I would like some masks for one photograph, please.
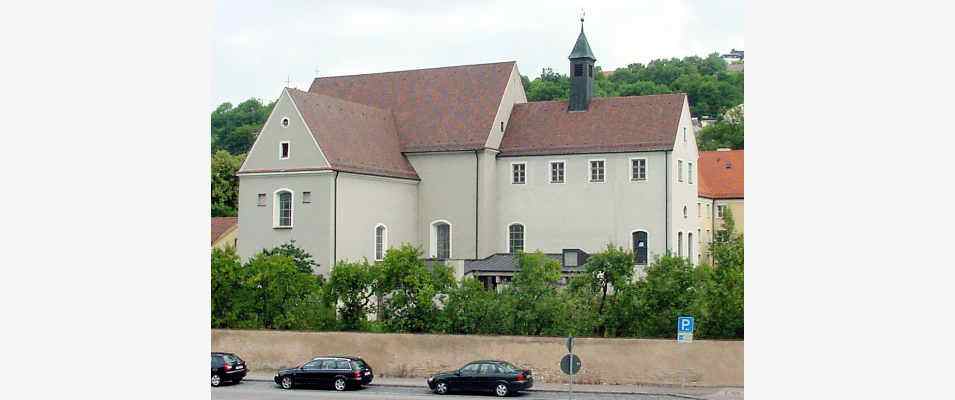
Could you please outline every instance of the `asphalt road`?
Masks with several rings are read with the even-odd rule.
[[[497,398],[492,394],[453,394],[441,396],[434,394],[426,388],[420,387],[379,386],[373,384],[363,389],[338,392],[331,389],[304,389],[284,390],[274,383],[250,381],[244,381],[236,385],[225,384],[216,388],[212,388],[212,399],[231,400],[247,400],[312,399],[387,399],[404,400],[421,399],[444,400],[472,400]],[[673,400],[679,400],[678,397],[663,395],[651,395],[574,393],[574,400],[614,399]],[[568,394],[564,392],[523,392],[517,395],[508,397],[513,399],[532,400],[568,399]]]

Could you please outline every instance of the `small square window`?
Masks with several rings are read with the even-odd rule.
[[[512,164],[512,184],[526,184],[526,163],[520,163],[518,164]]]
[[[551,168],[550,173],[550,183],[565,183],[565,165],[564,161],[555,161],[550,163]]]
[[[647,168],[646,159],[631,159],[632,167],[632,172],[631,181],[643,181],[647,180]]]
[[[290,148],[290,143],[288,142],[281,142],[280,147],[280,158],[283,159],[287,159],[289,158]]]
[[[590,160],[590,182],[605,182],[605,160]]]
[[[303,203],[311,203],[311,192],[307,191],[303,191],[302,194]]]
[[[257,195],[257,206],[265,206],[266,204],[266,194],[264,193],[260,193],[258,194]]]

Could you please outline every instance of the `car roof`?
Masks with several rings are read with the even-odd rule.
[[[317,356],[312,358],[313,361],[319,359],[343,359],[356,361],[361,359],[356,357],[346,356]]]
[[[479,363],[507,363],[506,361],[496,360],[480,360],[476,361],[473,361],[468,363],[468,364]]]
[[[230,355],[235,356],[235,354],[234,353],[220,352],[211,352],[211,355]]]

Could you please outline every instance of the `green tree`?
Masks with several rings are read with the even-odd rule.
[[[291,311],[299,307],[307,299],[315,294],[315,289],[319,284],[316,276],[299,270],[292,258],[284,255],[268,255],[260,253],[249,260],[246,266],[247,272],[245,284],[253,293],[254,302],[251,307],[262,327],[270,329],[288,329],[295,324],[294,315]]]
[[[389,249],[381,263],[382,269],[380,287],[377,291],[382,293],[384,326],[389,330],[395,332],[429,332],[435,330],[438,326],[439,309],[436,303],[440,295],[446,295],[449,289],[453,287],[454,281],[453,271],[442,263],[435,263],[427,267],[421,258],[420,250],[408,244],[404,244],[398,249]]]
[[[515,274],[511,285],[506,288],[505,292],[513,310],[513,333],[524,335],[541,335],[548,327],[556,324],[560,316],[561,306],[557,288],[561,275],[561,267],[560,263],[539,251],[534,253],[521,253],[518,257],[518,270]]]
[[[315,262],[311,254],[310,254],[303,249],[295,245],[295,240],[290,241],[279,246],[268,249],[264,249],[262,253],[267,256],[278,255],[282,255],[291,258],[298,271],[309,274],[314,274],[314,268],[319,266],[319,264]]]
[[[743,113],[734,109],[729,112],[729,116],[722,119],[713,124],[702,129],[698,134],[699,140],[698,139],[700,150],[712,151],[721,148],[728,148],[736,150],[744,149],[744,118]]]
[[[253,98],[245,101],[234,107],[231,103],[223,103],[213,111],[211,115],[212,153],[222,149],[234,155],[248,153],[258,133],[270,114],[275,102],[263,104],[261,100]]]
[[[634,320],[635,326],[633,330],[638,336],[651,337],[675,337],[675,321],[679,315],[699,315],[698,309],[701,286],[705,281],[706,270],[697,270],[686,258],[673,256],[668,254],[655,260],[646,270],[646,276],[643,280],[637,281],[630,296],[634,303],[636,314]]]
[[[245,158],[245,154],[233,155],[223,150],[219,150],[213,154],[211,162],[211,208],[213,217],[226,216],[236,216],[238,208],[238,177],[235,175]]]
[[[703,313],[705,317],[705,324],[701,326],[702,336],[714,338],[743,338],[744,332],[744,253],[743,236],[735,232],[735,223],[731,212],[728,208],[724,211],[723,225],[717,233],[716,237],[711,247],[715,267],[711,270],[711,281],[703,293]]]
[[[358,330],[364,327],[366,320],[367,314],[373,311],[374,306],[371,302],[380,274],[380,268],[364,259],[360,262],[339,261],[333,269],[328,283],[331,297],[339,304],[340,325],[343,330]]]
[[[454,334],[500,334],[508,332],[510,328],[506,316],[511,315],[512,311],[509,307],[510,303],[501,295],[494,291],[485,288],[482,283],[472,277],[465,277],[457,286],[449,291],[447,301],[442,312],[442,332]]]
[[[244,286],[244,270],[234,248],[230,246],[225,249],[214,248],[212,252],[211,265],[211,324],[213,328],[225,328],[235,326],[242,318],[242,305],[248,301],[248,292]]]
[[[609,303],[615,303],[615,296],[610,293],[631,283],[634,270],[634,262],[633,253],[621,247],[609,243],[604,251],[591,255],[585,264],[585,274],[575,277],[571,282],[571,289],[583,289],[588,297],[596,301],[593,308],[598,321],[594,334],[601,336],[606,335],[608,319],[611,315],[606,313],[609,295],[610,299]]]

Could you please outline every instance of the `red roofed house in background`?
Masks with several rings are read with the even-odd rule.
[[[459,277],[473,275],[491,287],[508,280],[517,269],[513,256],[519,252],[540,250],[561,261],[565,274],[579,273],[588,253],[600,251],[611,242],[635,251],[634,267],[640,270],[655,258],[668,252],[697,260],[698,219],[692,203],[697,200],[697,150],[686,94],[593,98],[596,59],[582,28],[569,57],[570,97],[563,101],[528,102],[515,61],[316,78],[307,91],[285,87],[240,170],[238,253],[243,259],[293,239],[319,262],[316,273],[326,275],[339,260],[381,260],[388,249],[408,242],[422,249],[425,258],[445,260]]]
[[[709,259],[708,248],[718,230],[722,229],[723,218],[727,209],[731,213],[735,224],[735,232],[743,235],[744,217],[744,150],[721,149],[716,151],[703,151],[699,153],[699,195],[698,208],[700,232],[697,234],[700,239],[701,259]]]
[[[212,217],[211,224],[211,243],[213,248],[218,248],[223,249],[228,246],[237,247],[238,229],[238,221],[237,217]]]

